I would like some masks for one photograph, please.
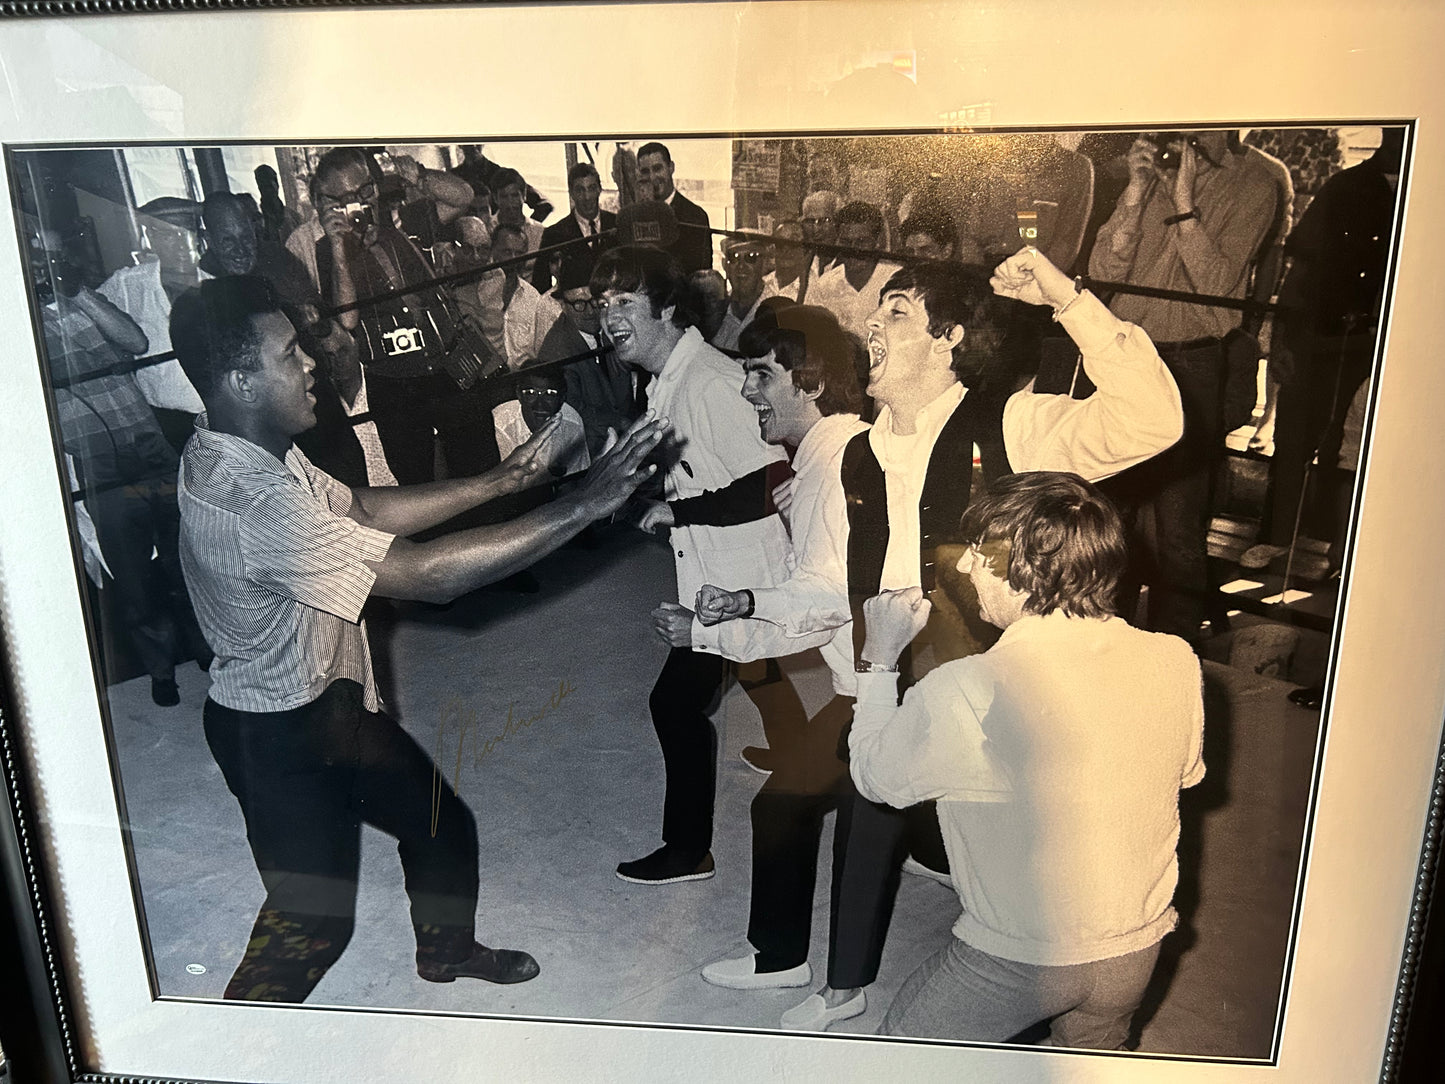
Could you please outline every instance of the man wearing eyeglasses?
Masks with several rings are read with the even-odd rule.
[[[829,245],[838,244],[838,226],[836,217],[842,202],[840,197],[833,191],[816,191],[807,196],[802,203],[800,218],[804,241]],[[809,272],[809,280],[814,281],[836,264],[836,257],[830,254],[815,254]]]
[[[769,269],[771,262],[769,247],[762,238],[731,238],[723,242],[723,260],[728,289],[728,302],[721,327],[711,340],[712,345],[729,352],[736,352],[740,332],[755,316],[762,301],[771,294],[766,285],[764,277]]]
[[[538,362],[556,362],[575,358],[561,368],[566,387],[565,401],[581,415],[589,452],[595,457],[606,444],[609,429],[621,432],[641,413],[636,377],[618,357],[601,331],[600,316],[601,302],[593,297],[589,284],[592,265],[569,260],[562,265],[558,285],[551,295],[561,306],[562,316],[556,320],[538,352]],[[600,354],[579,357],[600,349]]]
[[[322,299],[335,306],[359,305],[339,314],[340,323],[357,338],[369,404],[393,472],[403,485],[432,481],[435,476],[435,440],[439,436],[449,477],[474,476],[499,462],[493,431],[490,405],[478,379],[492,364],[486,344],[463,324],[453,296],[444,288],[425,285],[435,275],[428,261],[381,207],[379,187],[370,157],[359,148],[339,147],[322,156],[312,180],[312,195],[325,236],[315,246]],[[427,170],[408,159],[397,159],[409,187],[448,208],[465,207],[471,198],[465,182],[454,176]],[[377,303],[369,299],[411,287],[413,291]]]

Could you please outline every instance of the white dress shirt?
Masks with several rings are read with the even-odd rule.
[[[1076,400],[1067,395],[1036,393],[1032,383],[1009,398],[1004,409],[1002,433],[1011,471],[1067,471],[1093,482],[1129,468],[1172,446],[1183,433],[1183,417],[1178,388],[1143,330],[1118,319],[1087,290],[1059,319],[1081,351],[1084,369],[1097,389],[1088,399]],[[894,433],[891,409],[881,406],[868,439],[885,473],[890,534],[881,583],[883,590],[915,586],[921,583],[919,502],[935,440],[967,392],[956,383],[919,412],[913,436]]]

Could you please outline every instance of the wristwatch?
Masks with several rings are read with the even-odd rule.
[[[1163,220],[1165,225],[1177,225],[1187,220],[1194,219],[1198,220],[1200,216],[1197,208],[1194,208],[1187,212],[1168,216]]]
[[[886,666],[861,658],[855,661],[855,672],[861,674],[899,673],[899,665]]]

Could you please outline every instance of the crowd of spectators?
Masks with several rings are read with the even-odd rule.
[[[621,215],[602,207],[603,177],[589,161],[570,167],[564,216],[520,174],[469,144],[449,172],[377,148],[341,147],[321,155],[307,179],[311,214],[283,202],[274,168],[255,169],[259,198],[217,190],[200,202],[165,196],[136,209],[137,258],[97,283],[96,295],[134,322],[142,338],[101,336],[120,358],[167,356],[169,304],[180,292],[210,277],[250,273],[268,280],[317,360],[318,428],[303,439],[315,460],[355,484],[409,483],[477,473],[496,463],[521,418],[515,373],[538,365],[554,367],[592,452],[645,405],[647,378],[618,365],[598,321],[587,279],[600,252],[623,241],[663,246],[691,276],[699,327],[712,345],[736,353],[739,332],[773,296],[827,308],[856,339],[857,375],[866,378],[865,322],[888,278],[904,263],[938,261],[989,266],[1022,244],[1033,243],[1057,266],[1120,287],[1110,305],[1149,331],[1185,394],[1187,435],[1171,453],[1111,483],[1137,551],[1122,592],[1150,584],[1149,625],[1197,640],[1212,618],[1205,543],[1224,432],[1247,418],[1263,322],[1258,312],[1134,294],[1132,285],[1268,302],[1283,276],[1285,252],[1294,259],[1285,294],[1335,293],[1303,302],[1314,310],[1339,303],[1350,312],[1284,319],[1274,339],[1259,450],[1277,433],[1276,483],[1250,564],[1262,565],[1290,545],[1306,469],[1321,444],[1329,456],[1351,398],[1369,364],[1366,340],[1377,322],[1384,247],[1350,239],[1385,236],[1390,188],[1383,186],[1367,233],[1341,225],[1334,185],[1293,235],[1291,171],[1276,159],[1221,132],[1090,136],[1075,150],[1048,136],[981,137],[966,158],[941,156],[935,170],[898,169],[898,192],[881,201],[849,166],[848,141],[813,148],[796,206],[753,228],[714,238],[707,212],[676,190],[673,152],[663,143],[645,143],[628,166],[637,201]],[[967,383],[1089,392],[1071,345],[1030,313],[1016,313],[1002,349],[960,364]],[[201,402],[174,360],[141,365],[124,378],[175,451],[183,446]],[[1389,177],[1400,148],[1392,135],[1361,176]],[[36,251],[66,257],[64,231],[47,224]],[[1344,300],[1328,282],[1362,280],[1366,285]],[[82,506],[88,526],[100,501]]]

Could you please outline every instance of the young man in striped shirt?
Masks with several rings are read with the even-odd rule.
[[[662,423],[644,418],[594,467],[578,491],[511,522],[460,531],[420,544],[405,537],[447,521],[464,510],[546,478],[551,425],[482,475],[413,486],[351,489],[313,466],[292,440],[315,423],[312,363],[266,282],[240,275],[207,282],[178,299],[171,315],[172,346],[207,407],[182,458],[179,479],[182,566],[204,633],[217,655],[203,719],[208,743],[245,817],[248,839],[267,893],[245,953],[224,994],[231,999],[301,1002],[340,955],[353,930],[362,822],[397,837],[416,937],[418,974],[437,983],[467,976],[502,983],[526,981],[540,970],[526,952],[487,948],[473,938],[478,884],[477,835],[471,810],[446,786],[434,793],[434,762],[396,722],[381,712],[360,610],[370,595],[442,602],[519,571],[621,505],[652,470],[642,462],[661,437]]]

